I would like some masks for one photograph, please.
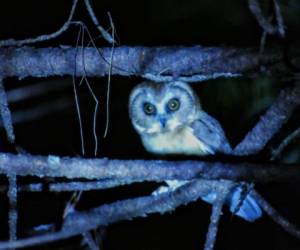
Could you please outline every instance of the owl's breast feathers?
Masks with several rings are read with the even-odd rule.
[[[202,155],[214,154],[214,151],[210,147],[200,140],[195,136],[191,127],[186,126],[174,131],[154,134],[150,134],[142,135],[142,141],[145,147],[149,152],[157,154],[176,154],[195,155],[204,156]]]

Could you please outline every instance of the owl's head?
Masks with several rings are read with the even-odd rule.
[[[194,119],[200,108],[200,103],[197,96],[191,87],[187,83],[181,82],[156,83],[147,81],[136,86],[132,91],[129,100],[129,114],[133,125],[139,134],[151,134],[169,132],[179,129],[186,125],[190,124]]]

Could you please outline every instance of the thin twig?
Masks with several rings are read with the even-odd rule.
[[[81,154],[84,155],[85,155],[84,135],[83,129],[83,125],[82,121],[80,108],[79,99],[77,91],[76,83],[77,67],[78,45],[80,36],[83,31],[82,28],[82,26],[79,26],[79,30],[76,42],[75,62],[74,73],[72,76],[72,81],[74,96],[75,100],[75,104],[77,115],[79,126],[80,137],[81,147]]]
[[[15,141],[15,137],[12,120],[11,113],[11,112],[8,106],[7,98],[6,93],[4,87],[3,81],[4,80],[0,79],[0,114],[3,126],[4,126],[6,132],[7,138],[10,143],[14,143]]]
[[[295,139],[300,136],[300,127],[297,129],[285,138],[281,143],[272,153],[271,161],[272,160],[274,160],[280,156],[282,152],[286,147],[287,146]]]
[[[266,45],[266,41],[268,33],[264,30],[263,31],[260,42],[260,46],[259,53],[262,55],[264,53],[265,45]],[[271,15],[268,19],[269,22],[271,22],[273,18],[273,15]]]
[[[283,38],[285,37],[285,28],[284,21],[282,16],[280,7],[277,0],[273,0],[274,5],[274,9],[277,23],[277,31],[280,37]]]
[[[98,148],[98,144],[97,125],[97,117],[99,105],[99,101],[96,95],[91,86],[87,77],[86,67],[85,58],[84,36],[84,35],[86,31],[90,40],[88,44],[92,43],[98,54],[101,59],[102,57],[101,51],[97,48],[93,42],[93,39],[87,27],[83,24],[79,24],[82,30],[81,41],[81,61],[83,70],[83,74],[79,83],[80,87],[83,82],[84,81],[87,86],[90,93],[95,103],[95,105],[93,115],[93,133],[95,145],[94,148],[94,154],[95,158],[97,156]],[[78,44],[76,44],[77,48]]]
[[[95,145],[94,150],[94,155],[96,158],[98,151],[98,143],[97,126],[97,117],[99,105],[99,101],[95,93],[90,85],[90,84],[87,78],[85,77],[86,78],[85,82],[91,94],[94,101],[95,101],[95,105],[93,115],[93,133]]]
[[[87,244],[88,249],[91,250],[98,250],[100,249],[98,245],[97,245],[95,240],[93,238],[91,234],[91,232],[86,232],[82,234],[83,238],[82,237],[82,241],[86,246]]]
[[[299,239],[300,239],[300,228],[290,222],[276,211],[259,193],[253,190],[252,189],[251,193],[260,206],[271,218],[274,222],[278,224],[286,231],[290,234]]]
[[[113,44],[115,43],[115,40],[113,36],[112,36],[100,25],[98,20],[94,12],[92,6],[91,8],[90,0],[84,0],[87,10],[92,20],[97,28],[98,29],[105,40],[110,43]]]
[[[62,215],[62,219],[65,220],[65,219],[69,214],[74,212],[75,210],[75,208],[79,201],[82,195],[83,191],[79,190],[81,191],[73,192],[65,207]]]
[[[270,21],[265,18],[263,14],[260,6],[257,0],[248,0],[248,5],[250,10],[255,17],[260,26],[261,26],[266,33],[271,34],[275,34],[276,30],[276,29],[270,22]]]
[[[213,202],[212,211],[210,219],[210,222],[207,234],[205,243],[204,250],[213,250],[214,248],[215,243],[220,220],[222,213],[222,209],[228,195],[233,185],[234,184],[229,182],[227,186],[223,185],[219,190],[219,191],[216,196],[216,200]]]
[[[71,20],[72,20],[78,1],[79,0],[74,0],[72,4],[71,10],[69,16],[67,20],[60,29],[53,33],[45,35],[42,35],[35,38],[31,38],[22,40],[18,40],[10,39],[0,41],[0,47],[7,46],[21,46],[27,44],[31,44],[48,40],[56,38],[69,28]]]
[[[114,42],[112,44],[110,59],[109,70],[107,84],[107,91],[106,108],[106,122],[105,129],[103,137],[105,138],[107,136],[109,125],[109,118],[110,120],[109,111],[110,97],[111,79],[112,72],[113,58],[115,46],[115,42]],[[111,16],[109,12],[108,13],[110,23],[112,30],[112,34],[113,42],[114,40],[115,32],[115,27]]]
[[[16,175],[10,175],[8,176],[9,184],[9,188],[7,194],[9,201],[9,237],[10,241],[16,241],[17,239],[17,223],[18,219],[17,200],[17,179]]]
[[[275,15],[277,23],[277,27],[271,24],[271,19],[268,20],[263,14],[260,6],[257,0],[248,0],[248,5],[250,10],[255,17],[257,21],[264,31],[268,34],[273,35],[277,34],[282,38],[286,37],[285,36],[285,30],[284,23],[279,4],[278,4],[277,0],[273,0],[274,8]]]

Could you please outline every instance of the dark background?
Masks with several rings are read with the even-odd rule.
[[[247,6],[247,1],[233,0],[220,1],[216,0],[181,0],[123,1],[104,0],[91,2],[101,24],[106,28],[110,27],[106,11],[111,12],[120,45],[140,46],[199,45],[205,46],[258,47],[262,32]],[[57,91],[48,92],[39,96],[10,104],[14,118],[18,112],[33,110],[44,105],[53,106],[58,103],[59,109],[51,108],[43,115],[33,120],[15,123],[15,131],[18,145],[31,154],[70,156],[81,156],[78,118],[77,118],[71,77],[52,77],[45,79],[29,78],[23,79],[11,78],[5,80],[5,88],[9,91],[25,86],[37,86],[60,83],[64,86]],[[201,201],[178,208],[175,212],[161,216],[152,214],[147,218],[138,219],[117,223],[107,228],[103,240],[103,249],[135,249],[144,250],[177,249],[190,250],[199,249],[203,247],[209,220],[211,206]],[[204,109],[220,121],[232,145],[236,145],[258,120],[260,115],[271,105],[282,87],[289,83],[283,83],[269,77],[262,76],[258,79],[243,78],[233,79],[218,79],[193,85],[199,95]],[[97,130],[99,146],[98,157],[129,159],[156,158],[144,151],[138,136],[132,128],[128,117],[127,104],[130,90],[143,79],[136,77],[123,77],[113,76],[111,84],[109,132],[104,139],[107,79],[88,78],[100,102],[97,120]],[[0,2],[0,39],[22,39],[55,32],[67,19],[73,1],[44,1],[30,0],[22,1],[12,0]],[[225,207],[218,234],[216,249],[300,249],[300,241],[287,234],[266,216],[253,223],[249,223],[229,213]],[[40,224],[60,223],[61,215],[70,193],[58,194],[44,192],[38,193],[19,193],[19,235],[23,237],[28,236],[29,229]],[[285,184],[271,183],[267,185],[258,185],[257,189],[263,194],[270,203],[293,222],[300,224],[298,187],[295,183]],[[84,209],[120,199],[150,194],[157,186],[154,182],[95,192],[85,192],[78,205],[78,209]],[[85,157],[93,157],[94,145],[92,130],[93,109],[95,104],[86,85],[82,84],[78,89],[84,127]],[[280,1],[287,32],[287,42],[292,45],[299,45],[300,11],[300,2],[296,0]],[[287,135],[299,126],[299,108],[291,119],[268,145],[260,155],[248,160],[255,161],[268,161],[271,151]],[[68,45],[75,46],[79,27],[73,26],[57,39],[33,45],[37,47]],[[73,239],[36,247],[33,249],[83,249],[80,245],[80,236]],[[84,4],[80,1],[74,19],[85,22],[94,38],[100,36],[88,17]],[[5,194],[0,194],[1,204],[6,204],[0,207],[1,239],[7,239],[7,200]],[[299,140],[289,146],[280,160],[284,162],[299,162]],[[281,48],[281,41],[276,37],[267,37],[267,47],[274,46]],[[13,151],[12,147],[7,143],[3,129],[0,134],[3,151]],[[269,10],[269,1],[262,1],[262,7],[266,14]],[[97,46],[110,46],[102,39],[96,39]],[[20,184],[29,180],[20,178]],[[29,179],[33,181],[41,181],[37,179]]]

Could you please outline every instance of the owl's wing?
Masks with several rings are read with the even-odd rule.
[[[191,125],[194,131],[194,135],[200,140],[211,148],[214,152],[218,152],[226,154],[230,154],[232,151],[231,147],[227,139],[221,126],[218,121],[206,113],[201,111],[199,115],[199,119],[195,120]],[[241,199],[242,193],[242,188],[238,185],[229,195],[227,201],[231,211],[232,212],[248,221],[254,221],[262,216],[262,212],[259,206],[253,197],[249,194],[244,198],[243,202],[238,211],[235,211],[238,206]],[[215,193],[210,193],[210,194],[201,198],[206,201],[210,203],[214,200]]]
[[[194,121],[191,125],[194,134],[198,139],[211,148],[213,152],[217,152],[225,154],[229,154],[233,151],[227,139],[221,126],[218,121],[203,111],[200,111],[198,119]]]

